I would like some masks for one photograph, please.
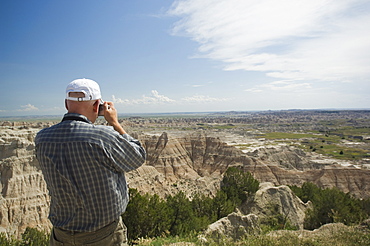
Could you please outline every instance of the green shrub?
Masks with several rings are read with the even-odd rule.
[[[128,237],[131,239],[142,237],[152,237],[159,236],[163,234],[169,230],[170,224],[170,210],[166,202],[160,199],[158,195],[150,195],[148,194],[142,195],[135,189],[130,189],[130,201],[127,207],[126,212],[122,216],[128,231]]]
[[[188,233],[194,229],[195,218],[191,202],[182,191],[173,196],[168,196],[166,200],[167,201],[167,205],[170,209],[170,223],[169,232],[173,235],[184,235]]]
[[[213,200],[213,208],[216,216],[216,220],[217,220],[226,216],[234,211],[237,206],[234,201],[230,200],[227,195],[224,191],[221,190],[217,192],[217,193]]]
[[[28,227],[22,235],[22,246],[48,246],[49,244],[49,235],[34,228],[32,228]]]
[[[20,240],[13,238],[7,238],[5,234],[1,233],[0,236],[0,245],[3,246],[48,246],[49,244],[49,237],[50,235],[44,231],[39,231],[38,229],[34,228],[27,227],[24,233],[22,233],[22,239]]]
[[[305,221],[305,229],[314,229],[318,228],[322,225],[329,223],[333,223],[340,222],[349,225],[357,224],[365,219],[370,215],[369,210],[366,205],[370,202],[367,200],[362,200],[354,198],[348,193],[344,193],[337,188],[333,188],[321,189],[314,184],[310,183],[304,183],[301,188],[294,186],[290,187],[303,202],[311,201],[314,208],[307,210]]]
[[[203,194],[195,194],[191,202],[193,211],[195,218],[195,222],[194,227],[195,231],[200,231],[207,228],[207,226],[217,220],[217,218],[214,207],[214,202],[215,200]]]
[[[170,236],[183,235],[188,235],[193,232],[198,232],[206,228],[210,224],[234,211],[237,206],[242,202],[251,194],[258,190],[259,182],[254,179],[250,173],[245,173],[241,170],[237,168],[229,168],[226,172],[222,182],[222,189],[218,192],[214,198],[207,197],[203,195],[195,194],[192,200],[188,199],[184,193],[180,192],[173,196],[169,196],[164,199],[159,198],[157,195],[150,195],[148,194],[142,195],[135,189],[130,189],[130,201],[125,212],[122,217],[128,229],[128,237],[130,241],[143,237],[156,237],[165,235]]]
[[[266,205],[267,209],[266,215],[265,217],[261,219],[261,227],[264,232],[266,232],[276,230],[295,230],[299,229],[296,226],[292,225],[286,215],[279,213],[279,206],[276,204],[271,203]]]
[[[20,241],[13,239],[12,238],[8,239],[4,233],[0,233],[0,245],[3,246],[16,246],[20,245]]]
[[[250,172],[243,172],[240,168],[234,167],[229,167],[226,172],[221,183],[221,190],[226,193],[228,199],[238,206],[247,200],[248,196],[254,193],[258,190],[259,186],[259,182],[255,179],[253,177]]]

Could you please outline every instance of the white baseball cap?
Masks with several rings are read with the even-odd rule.
[[[78,101],[88,101],[101,99],[101,95],[100,88],[97,82],[94,81],[90,79],[82,78],[84,79],[76,79],[69,83],[66,89],[66,98],[67,100]],[[84,95],[84,97],[70,97],[70,92],[82,92]]]

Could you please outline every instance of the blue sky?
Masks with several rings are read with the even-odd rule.
[[[99,82],[104,100],[114,102],[120,113],[202,112],[207,111],[305,109],[330,108],[370,108],[370,2],[366,0],[212,0],[110,0],[106,1],[90,0],[65,0],[61,1],[39,0],[0,0],[1,37],[0,42],[0,116],[27,115],[61,115],[65,113],[64,102],[66,84],[77,78],[89,78]]]

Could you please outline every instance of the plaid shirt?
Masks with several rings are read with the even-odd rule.
[[[94,231],[118,219],[121,214],[125,211],[128,201],[127,185],[124,173],[139,167],[145,162],[146,154],[139,141],[126,134],[121,135],[112,128],[107,126],[93,125],[85,116],[77,114],[66,114],[62,122],[51,127],[41,130],[35,138],[36,150],[36,155],[41,167],[51,198],[49,218],[54,227],[60,228],[65,230],[89,232]],[[72,116],[75,120],[65,120]]]

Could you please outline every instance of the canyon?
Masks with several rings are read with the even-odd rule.
[[[213,196],[220,187],[223,174],[228,167],[237,166],[251,173],[260,183],[269,182],[272,186],[291,185],[301,186],[305,182],[312,182],[323,188],[335,187],[358,198],[370,198],[370,171],[368,158],[349,160],[338,159],[311,151],[307,151],[288,141],[279,141],[260,138],[262,133],[268,131],[293,131],[289,123],[294,122],[300,131],[318,130],[325,133],[334,130],[328,125],[318,124],[318,119],[322,121],[323,114],[309,114],[294,118],[290,113],[288,119],[274,114],[263,114],[258,118],[255,114],[250,117],[238,114],[213,116],[159,117],[138,117],[122,118],[121,123],[133,137],[138,138],[147,151],[147,161],[142,167],[126,174],[129,187],[137,189],[143,193],[158,194],[161,198],[182,191],[190,198],[197,193]],[[2,121],[0,125],[0,170],[1,174],[0,221],[0,232],[18,237],[28,226],[48,231],[51,226],[47,218],[50,198],[40,169],[34,153],[34,138],[37,132],[43,128],[53,125],[57,121],[19,122]],[[370,113],[362,113],[355,116],[346,113],[338,117],[353,127],[357,124],[368,127]],[[364,134],[361,141],[354,142],[362,145],[362,149],[369,150],[368,135]],[[281,123],[272,125],[270,120]]]

